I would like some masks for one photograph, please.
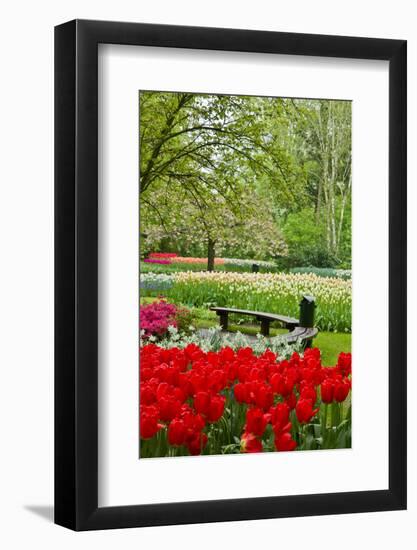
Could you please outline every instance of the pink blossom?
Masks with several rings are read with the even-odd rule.
[[[145,331],[145,339],[152,335],[159,336],[163,336],[167,331],[169,326],[177,327],[177,322],[175,318],[177,311],[175,304],[170,304],[163,300],[159,301],[156,301],[148,305],[140,306],[140,329]]]

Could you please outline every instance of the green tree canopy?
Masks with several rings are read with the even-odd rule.
[[[140,204],[142,243],[144,248],[161,246],[205,248],[209,270],[213,268],[214,254],[226,251],[245,257],[265,259],[288,255],[289,261],[300,261],[303,255],[294,255],[294,248],[307,247],[312,237],[312,228],[321,228],[314,245],[322,248],[322,262],[338,263],[346,257],[350,261],[350,225],[345,221],[350,209],[351,182],[350,137],[351,125],[350,102],[156,92],[140,92]],[[303,226],[295,240],[294,219]]]

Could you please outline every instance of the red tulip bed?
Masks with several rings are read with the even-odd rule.
[[[319,348],[306,349],[303,355],[294,352],[289,360],[281,360],[269,350],[257,357],[249,346],[235,351],[228,347],[215,351],[204,352],[196,344],[189,344],[183,349],[174,347],[167,350],[150,342],[140,348],[140,458],[179,456],[343,448],[351,447],[351,354],[340,353],[336,367],[322,367]]]

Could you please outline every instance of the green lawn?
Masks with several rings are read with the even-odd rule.
[[[351,352],[351,333],[319,332],[312,345],[321,349],[322,355],[322,362],[324,366],[332,366],[336,364],[338,356],[340,352]],[[190,308],[193,315],[193,319],[192,324],[196,329],[207,328],[218,325],[218,318],[216,314],[208,309],[198,308]],[[236,317],[230,316],[229,329],[232,332],[239,331],[244,334],[257,334],[260,326],[255,324],[241,323]],[[283,329],[271,327],[270,332],[271,336],[275,336],[287,332]],[[142,304],[154,302],[155,297],[144,297],[140,299]]]
[[[322,355],[322,361],[324,366],[332,366],[336,364],[338,356],[340,352],[351,352],[351,333],[346,333],[320,332],[314,340],[314,346],[320,348]]]

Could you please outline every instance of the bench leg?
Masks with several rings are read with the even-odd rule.
[[[312,340],[311,338],[306,340],[305,341],[304,347],[305,349],[309,348],[312,348]]]
[[[261,319],[261,334],[264,336],[269,336],[269,329],[270,321],[267,319]]]
[[[219,322],[221,327],[223,331],[227,331],[228,327],[228,313],[221,313],[219,316]]]

